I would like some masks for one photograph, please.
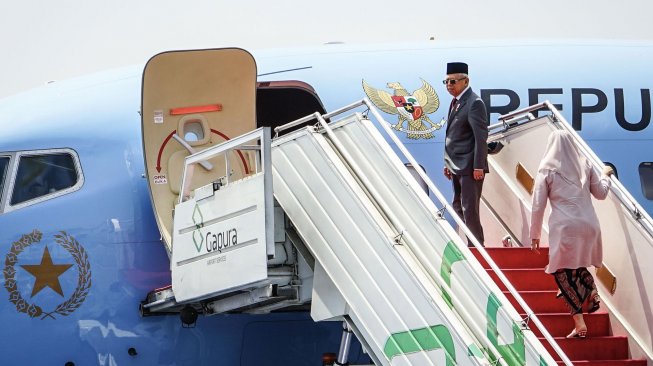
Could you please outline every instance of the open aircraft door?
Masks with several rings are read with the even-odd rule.
[[[151,58],[146,65],[143,74],[141,111],[144,154],[149,188],[158,226],[169,255],[172,251],[172,234],[174,205],[178,202],[184,161],[187,156],[256,129],[256,64],[252,55],[245,50],[233,48],[202,50],[174,51],[161,53]],[[227,171],[229,180],[236,180],[252,173],[253,154],[242,151],[237,151],[228,157],[216,156],[204,162],[194,173],[191,190],[214,181]]]
[[[142,131],[148,183],[158,225],[170,257],[172,277],[172,289],[176,303],[191,303],[243,290],[260,289],[265,296],[269,291],[267,268],[268,254],[273,253],[273,209],[271,169],[265,169],[269,164],[270,129],[256,129],[256,66],[253,57],[243,49],[223,49],[180,51],[161,53],[150,59],[144,70],[142,92]]]

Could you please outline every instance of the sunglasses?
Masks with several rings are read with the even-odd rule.
[[[445,85],[449,84],[450,85],[454,85],[459,81],[466,79],[466,77],[462,77],[464,78],[454,79],[446,79],[442,81]]]

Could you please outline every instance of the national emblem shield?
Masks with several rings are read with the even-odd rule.
[[[409,120],[413,121],[417,120],[422,117],[423,113],[423,108],[419,104],[418,100],[414,96],[410,95],[408,96],[392,96],[392,99],[399,113]]]

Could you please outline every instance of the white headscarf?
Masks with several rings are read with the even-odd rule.
[[[569,183],[577,186],[582,187],[586,181],[586,173],[584,168],[586,165],[586,160],[579,152],[570,135],[567,131],[559,130],[554,130],[549,137],[546,149],[542,160],[537,171],[548,170],[553,171],[557,173],[565,179]]]

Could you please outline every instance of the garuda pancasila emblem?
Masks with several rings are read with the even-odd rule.
[[[433,138],[432,132],[441,128],[444,122],[434,123],[429,119],[428,115],[436,111],[440,106],[439,98],[432,86],[422,79],[422,87],[410,93],[398,82],[393,82],[387,83],[387,87],[394,90],[393,94],[379,89],[373,88],[363,80],[362,85],[365,92],[373,104],[386,113],[394,115],[398,115],[398,122],[391,127],[397,130],[402,131],[407,133],[407,137],[411,139],[428,139]],[[405,121],[408,127],[403,127]]]

